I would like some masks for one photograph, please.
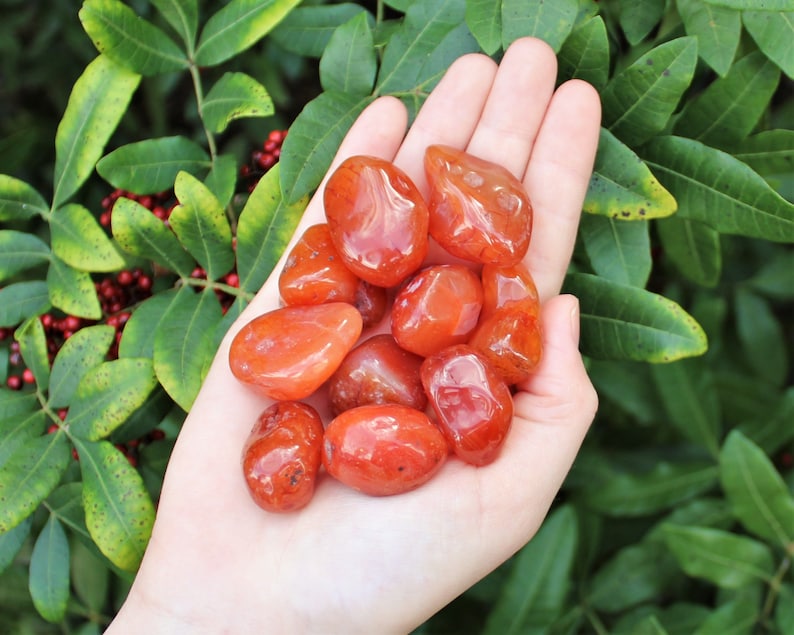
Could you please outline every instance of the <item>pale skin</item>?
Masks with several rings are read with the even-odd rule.
[[[513,43],[499,65],[484,55],[467,55],[454,62],[427,100],[407,133],[405,108],[393,97],[378,98],[361,114],[340,147],[331,169],[349,155],[370,154],[394,161],[426,192],[421,158],[427,145],[442,142],[504,165],[524,183],[534,207],[533,237],[525,261],[533,274],[543,303],[544,357],[536,373],[518,388],[513,425],[499,458],[487,467],[472,467],[451,457],[431,481],[410,493],[382,498],[363,496],[321,473],[313,500],[301,512],[270,514],[255,506],[247,492],[240,467],[241,448],[256,418],[270,402],[235,380],[228,368],[228,349],[232,337],[247,320],[278,306],[277,269],[226,336],[179,436],[167,470],[152,537],[128,598],[107,633],[201,633],[384,634],[409,632],[520,549],[537,532],[573,462],[596,411],[597,399],[578,352],[579,316],[576,298],[558,294],[570,259],[598,139],[601,106],[595,89],[576,79],[555,88],[556,60],[552,50],[530,37]],[[323,221],[322,185],[308,207],[293,240],[308,226]]]

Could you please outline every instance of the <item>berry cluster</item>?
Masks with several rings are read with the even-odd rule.
[[[215,287],[214,291],[221,305],[223,314],[227,314],[226,313],[236,298],[236,295],[227,291],[223,288]],[[217,282],[228,287],[239,288],[239,276],[235,269],[220,278]],[[191,274],[191,279],[196,280],[207,280],[207,272],[201,267],[195,267]]]
[[[99,220],[101,225],[105,227],[111,227],[112,211],[116,201],[120,198],[127,198],[137,202],[147,209],[151,211],[153,215],[166,223],[172,211],[178,203],[175,199],[174,194],[171,190],[154,194],[137,195],[124,189],[118,188],[102,199],[101,204],[103,210],[100,215]]]
[[[248,192],[252,191],[261,177],[277,163],[280,157],[283,142],[287,135],[288,130],[274,130],[269,133],[267,138],[263,143],[261,149],[257,149],[251,152],[248,163],[241,166],[240,171],[240,175]]]

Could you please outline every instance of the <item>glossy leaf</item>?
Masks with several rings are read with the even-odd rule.
[[[721,233],[736,234],[773,241],[794,242],[794,205],[782,198],[757,174],[744,164],[728,154],[704,145],[697,141],[675,136],[662,136],[655,139],[643,149],[644,157],[662,183],[675,197],[679,206],[679,217],[707,223]]]
[[[298,4],[300,0],[231,0],[208,19],[201,32],[194,59],[195,63],[200,66],[215,66],[252,46],[269,32]]]
[[[140,76],[114,63],[101,54],[88,65],[74,85],[64,114],[59,124],[55,140],[56,155],[54,181],[53,206],[58,207],[77,191],[94,170],[107,142],[126,110],[130,100],[140,81]]]
[[[780,73],[776,66],[764,58],[762,54],[755,52],[744,57],[735,63],[725,77],[717,79],[701,93],[687,103],[673,129],[674,134],[699,140],[708,145],[722,147],[745,138],[756,126],[759,120],[767,109],[779,83]]]
[[[663,413],[662,406],[651,376],[651,365],[639,362],[633,362],[589,359],[588,372],[602,400],[609,400],[619,408],[632,416],[640,424],[646,425],[659,421]]]
[[[154,193],[172,189],[178,171],[185,171],[197,176],[205,173],[211,164],[209,156],[203,148],[195,142],[183,136],[173,136],[145,140],[121,146],[102,158],[96,166],[99,174],[113,186],[138,194]]]
[[[102,314],[101,308],[91,276],[87,272],[79,271],[68,265],[56,257],[52,257],[47,274],[47,285],[50,301],[53,305],[65,313],[88,319],[99,319]]]
[[[188,287],[183,287],[157,327],[154,342],[154,370],[160,383],[176,403],[188,412],[200,388],[215,352],[214,343],[215,330],[222,317],[221,307],[213,290],[209,288],[198,294]]]
[[[48,407],[57,409],[68,406],[82,377],[90,370],[97,366],[104,360],[115,334],[115,329],[110,326],[101,324],[81,328],[64,342],[53,362],[49,386]]]
[[[235,187],[237,183],[237,176],[238,170],[236,158],[233,154],[222,154],[217,156],[213,162],[212,167],[204,180],[204,183],[218,200],[222,207],[226,207],[231,201],[235,193]]]
[[[143,358],[125,358],[102,363],[86,371],[78,384],[71,402],[65,422],[72,434],[90,441],[96,441],[107,436],[120,425],[136,410],[144,404],[149,395],[156,385],[156,381],[151,360]]]
[[[262,177],[248,199],[238,219],[237,236],[237,261],[240,289],[254,293],[262,286],[280,258],[294,232],[308,202],[307,196],[290,205],[282,196],[279,184],[280,163]]]
[[[761,538],[780,545],[791,553],[794,549],[794,498],[774,465],[762,450],[740,432],[734,430],[728,436],[723,446],[720,456],[720,476],[723,489],[736,517],[748,530]]]
[[[189,61],[182,50],[162,30],[139,16],[129,7],[118,0],[84,0],[79,16],[85,30],[98,50],[116,63],[138,74],[150,76],[185,69],[189,66]]]
[[[576,515],[572,507],[564,506],[551,513],[529,544],[523,548],[517,557],[509,578],[495,606],[489,614],[483,633],[487,635],[504,635],[540,631],[548,627],[562,610],[569,588],[571,571],[576,554],[578,536]]]
[[[53,253],[64,262],[78,270],[92,272],[107,272],[116,271],[123,267],[126,262],[91,212],[82,205],[68,204],[55,210],[49,217],[52,249]]]
[[[368,96],[357,96],[334,92],[324,92],[307,104],[290,127],[290,131],[283,144],[280,162],[281,188],[288,204],[295,203],[315,189],[328,169],[339,145],[356,118],[373,99]]]
[[[786,173],[794,162],[794,130],[781,129],[763,131],[746,138],[731,149],[734,157],[744,162],[760,174]]]
[[[663,544],[665,540],[664,533],[666,527],[670,525],[689,525],[729,530],[735,526],[735,519],[723,497],[701,497],[676,506],[671,512],[661,518],[645,535],[643,540],[654,541]]]
[[[792,627],[794,624],[794,585],[785,583],[781,585],[778,595],[778,600],[776,604],[774,617],[775,623],[783,635],[791,635]]]
[[[154,349],[154,340],[157,327],[174,301],[178,292],[175,288],[158,293],[145,300],[135,308],[130,318],[125,325],[119,345],[119,358],[152,358]]]
[[[47,497],[46,504],[51,514],[57,517],[60,522],[85,541],[90,541],[90,535],[85,525],[85,515],[82,502],[82,482],[74,481],[59,486]]]
[[[49,622],[59,622],[65,615],[70,594],[70,551],[68,539],[62,525],[54,515],[51,515],[36,539],[31,555],[29,574],[29,588],[34,605],[41,616]]]
[[[725,76],[731,67],[740,39],[742,29],[741,18],[741,13],[736,10],[706,3],[701,0],[677,0],[676,5],[684,24],[687,35],[696,37],[698,42],[698,54],[718,75]]]
[[[50,249],[48,245],[34,234],[8,229],[0,230],[0,282],[36,266],[46,263],[50,256]]]
[[[639,58],[632,64],[615,75],[602,93],[603,113],[603,125],[626,144],[636,146],[643,144],[663,130],[682,96],[691,83],[697,60],[697,40],[692,37],[682,37],[661,44]]]
[[[270,36],[279,46],[292,53],[307,57],[320,58],[333,33],[337,27],[345,23],[358,14],[365,11],[364,7],[353,2],[344,2],[339,4],[329,5],[315,5],[299,6],[288,13],[283,20],[272,32]],[[372,17],[367,12],[368,20],[372,21]]]
[[[794,11],[794,0],[704,0],[706,3],[721,6],[742,10],[755,10],[760,9],[766,11]]]
[[[667,362],[704,353],[707,347],[706,336],[699,324],[677,304],[669,299],[642,289],[619,284],[588,274],[571,274],[566,278],[565,289],[579,298],[581,307],[582,350],[585,354],[598,358],[658,362]]]
[[[32,515],[12,529],[0,535],[0,574],[6,570],[12,563],[26,541],[30,533],[33,519]]]
[[[8,175],[0,174],[0,221],[21,220],[26,220],[38,215],[46,215],[49,210],[49,206],[37,190],[27,183],[21,180]]]
[[[83,485],[82,493],[86,527],[100,551],[115,565],[124,571],[133,572],[137,570],[150,536],[155,514],[154,506],[139,473],[130,465],[126,457],[108,441],[92,442],[74,439],[79,456]]]
[[[20,447],[44,431],[47,419],[43,410],[36,409],[29,411],[5,415],[0,422],[0,466],[4,465]]]
[[[197,0],[151,0],[151,2],[180,37],[188,50],[192,51],[196,39],[198,22],[198,4]]]
[[[56,433],[31,438],[21,445],[0,468],[0,534],[13,528],[34,512],[39,505],[49,494],[59,482],[71,459],[69,447],[64,433]]]
[[[754,628],[758,621],[759,602],[752,592],[738,593],[735,597],[716,608],[707,616],[693,633],[693,635],[743,635],[752,633]]]
[[[212,87],[205,97],[202,103],[202,115],[205,123],[209,129],[217,133],[224,132],[230,122],[237,119],[247,117],[265,117],[274,114],[274,105],[266,89],[259,82],[249,75],[239,72],[230,72],[224,74]]]
[[[737,332],[745,357],[756,375],[763,378],[773,385],[782,386],[787,379],[789,367],[786,349],[786,333],[773,308],[767,300],[748,290],[739,287],[735,296],[735,316]]]
[[[76,541],[72,542],[71,557],[72,582],[75,595],[87,609],[98,613],[102,611],[107,602],[108,594],[110,590],[111,574],[104,558],[97,554],[95,548],[89,548],[83,541]]]
[[[674,213],[677,208],[676,200],[659,182],[644,162],[628,147],[607,130],[602,128],[600,134],[595,163],[583,206],[584,212],[628,220],[646,219],[666,217]]]
[[[533,36],[545,41],[557,52],[571,31],[578,12],[578,2],[574,0],[555,0],[555,2],[546,2],[542,0],[502,0],[502,45],[505,50],[512,42],[521,37]]]
[[[40,319],[35,316],[25,321],[15,332],[15,338],[19,344],[21,354],[26,366],[32,371],[36,381],[37,388],[43,392],[48,389],[50,377],[50,365],[48,353],[47,337]]]
[[[320,60],[319,66],[320,80],[323,89],[356,95],[368,95],[372,90],[377,72],[377,57],[367,14],[362,12],[337,28],[330,39]]]
[[[722,253],[719,233],[708,224],[674,215],[657,221],[656,228],[665,256],[670,259],[685,277],[704,287],[713,287],[719,282],[722,269]]]
[[[32,280],[9,284],[0,289],[0,327],[14,327],[29,317],[43,313],[51,306],[46,282],[38,280]]]
[[[750,440],[764,450],[767,454],[772,455],[780,450],[788,443],[794,440],[794,426],[790,425],[794,418],[794,386],[790,386],[783,394],[773,410],[769,413],[760,413],[753,418],[744,421],[736,428]]]
[[[575,26],[558,53],[559,75],[563,78],[578,78],[591,83],[598,91],[603,90],[608,80],[610,63],[609,43],[605,23],[599,15]]]
[[[36,394],[11,390],[4,386],[0,386],[0,425],[6,418],[20,414],[29,414],[39,409],[39,403]]]
[[[664,537],[666,543],[684,571],[691,576],[705,579],[720,587],[732,589],[744,587],[758,580],[769,581],[772,576],[773,566],[772,554],[767,546],[753,539],[722,530],[709,528],[670,525],[664,528]]]
[[[185,277],[189,276],[195,265],[195,261],[182,246],[172,231],[147,209],[135,201],[122,197],[117,200],[114,206],[112,220],[113,235],[121,248],[131,254],[150,259],[164,267]]]
[[[603,278],[622,284],[645,288],[651,269],[651,260],[650,241],[647,221],[625,221],[588,214],[582,217],[580,224],[582,243],[593,271]]]
[[[234,265],[235,255],[232,246],[232,231],[227,217],[220,203],[211,191],[202,183],[186,172],[180,172],[177,176],[175,184],[175,194],[180,204],[172,210],[169,221],[171,227],[181,243],[207,273],[208,279],[214,280],[229,272]]]
[[[670,424],[676,427],[683,436],[699,446],[706,448],[714,456],[718,456],[721,433],[721,417],[720,406],[712,375],[702,358],[681,360],[671,364],[653,365],[651,370]]]
[[[492,55],[501,48],[502,40],[502,12],[501,3],[493,0],[468,0],[466,4],[465,17],[466,24],[482,49],[487,55]]]
[[[663,16],[665,8],[665,0],[643,0],[639,2],[635,0],[619,0],[620,11],[619,16],[619,22],[628,42],[632,45],[640,43],[657,25]]]
[[[794,3],[790,3],[791,7],[786,11],[743,11],[742,18],[744,25],[762,52],[780,68],[790,79],[794,79],[794,51],[791,45],[794,34]]]

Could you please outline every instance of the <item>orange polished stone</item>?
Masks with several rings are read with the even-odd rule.
[[[498,309],[514,305],[518,305],[527,313],[538,316],[540,307],[538,292],[531,274],[523,262],[513,266],[501,267],[486,265],[482,268],[481,277],[483,288],[483,306],[482,317],[488,316]]]
[[[520,305],[513,304],[503,308],[498,309],[481,321],[468,343],[488,360],[494,368],[508,384],[516,384],[528,378],[540,362],[542,355],[542,335],[538,315],[523,310]]]
[[[362,319],[359,311],[349,304],[336,302],[316,305],[282,307],[253,319],[236,334],[231,344],[229,355],[230,368],[237,379],[273,399],[288,400],[302,399],[310,395],[331,376],[354,345],[362,331]]]

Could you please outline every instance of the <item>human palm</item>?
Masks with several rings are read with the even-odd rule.
[[[300,512],[280,515],[264,512],[255,505],[247,492],[240,465],[241,448],[255,420],[269,402],[235,380],[226,361],[231,337],[249,319],[278,306],[277,268],[225,338],[176,443],[167,471],[152,537],[131,594],[108,632],[355,633],[397,633],[409,631],[517,551],[535,534],[571,465],[594,414],[596,398],[577,351],[578,316],[576,299],[557,295],[568,266],[597,142],[600,110],[596,92],[584,82],[570,81],[555,89],[556,59],[544,43],[528,38],[513,43],[498,66],[484,55],[467,55],[456,61],[428,98],[406,135],[406,111],[398,100],[387,96],[374,101],[360,116],[341,145],[331,169],[349,155],[368,154],[395,161],[424,193],[423,154],[429,144],[443,143],[502,164],[522,180],[535,208],[533,236],[525,261],[532,272],[543,303],[544,357],[538,369],[514,396],[515,418],[501,454],[493,464],[477,468],[451,458],[429,482],[410,493],[389,497],[370,497],[351,490],[321,473],[313,500]],[[295,235],[324,219],[321,188],[307,209]],[[326,416],[329,404],[320,397],[312,403]]]

